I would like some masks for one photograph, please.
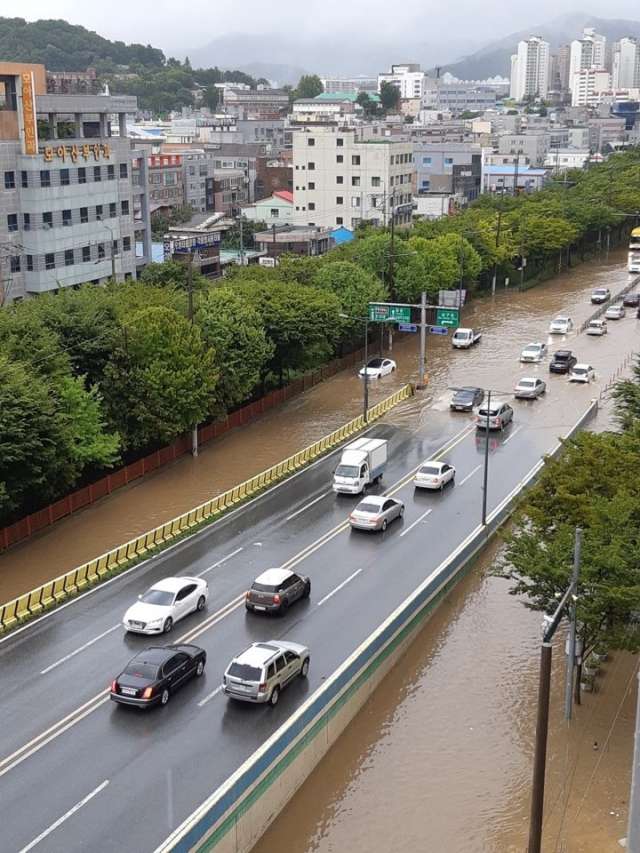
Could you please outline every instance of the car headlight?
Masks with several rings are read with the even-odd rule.
[[[148,622],[147,623],[147,627],[151,627],[159,625],[163,623],[163,619],[161,618],[157,618],[159,619],[152,620]]]

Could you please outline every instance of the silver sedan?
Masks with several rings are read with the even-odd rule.
[[[531,378],[527,377],[520,380],[514,390],[514,395],[516,399],[536,399],[546,392],[546,383],[542,380],[535,378]]]
[[[384,496],[371,496],[367,497],[358,504],[349,517],[349,522],[352,528],[370,530],[386,530],[389,523],[396,518],[401,518],[404,513],[404,502]]]

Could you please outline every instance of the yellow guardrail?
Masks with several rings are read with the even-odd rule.
[[[67,599],[132,561],[163,545],[185,531],[226,510],[272,483],[304,466],[365,427],[364,419],[361,415],[318,441],[258,475],[187,512],[59,577],[5,604],[0,606],[0,635],[47,609]],[[408,385],[368,410],[367,415],[368,423],[380,417],[399,403],[414,395],[413,385]]]

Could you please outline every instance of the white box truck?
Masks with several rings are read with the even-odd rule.
[[[452,346],[455,348],[469,348],[481,340],[482,333],[475,329],[469,328],[457,328],[452,337]]]
[[[387,465],[387,440],[379,439],[360,438],[345,447],[339,464],[334,473],[334,480],[333,489],[336,493],[353,494],[365,493],[368,485],[380,482]]]

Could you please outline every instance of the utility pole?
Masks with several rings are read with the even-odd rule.
[[[499,246],[501,228],[502,212],[504,197],[504,188],[503,186],[498,212],[498,218],[496,232],[496,250]],[[497,258],[494,264],[492,282],[492,295],[495,295],[497,275]]]
[[[459,266],[460,270],[458,294],[458,306],[459,312],[461,312],[462,306],[463,275],[464,273],[464,234],[461,230],[460,235],[460,243]]]
[[[421,300],[420,307],[421,311],[420,334],[419,376],[418,382],[416,386],[418,390],[423,390],[426,386],[425,380],[426,366],[426,319],[427,295],[424,290],[421,295]]]
[[[241,214],[240,218],[239,223],[240,249],[240,262],[241,266],[244,266],[244,250],[243,227],[243,217]]]
[[[390,210],[391,222],[390,226],[391,228],[391,246],[390,255],[389,278],[390,292],[393,293],[394,285],[394,264],[395,242],[395,212],[394,208],[395,198],[395,191],[391,197],[391,206]]]
[[[111,242],[111,272],[112,280],[116,283],[116,275],[115,252],[115,242],[112,237]]]
[[[365,316],[365,335],[364,358],[364,366],[365,370],[364,377],[363,415],[363,419],[365,426],[367,423],[367,417],[369,396],[368,383],[369,380],[368,375],[368,339],[369,317]]]
[[[575,532],[574,561],[572,579],[573,594],[570,606],[570,624],[568,650],[567,673],[567,679],[565,697],[565,716],[567,720],[571,720],[574,669],[576,653],[576,639],[577,623],[576,616],[582,540],[582,529],[578,527]],[[579,692],[576,699],[579,703]]]
[[[524,285],[525,257],[525,251],[526,245],[525,241],[526,229],[526,212],[523,211],[521,230],[521,253],[520,258],[521,262],[520,271],[519,291],[522,292]]]
[[[189,251],[187,257],[187,280],[188,302],[188,317],[192,325],[193,323],[193,259],[191,251]]]
[[[489,436],[490,432],[489,425],[491,402],[491,390],[489,389],[487,393],[487,407],[486,405],[487,418],[485,426],[485,448],[484,459],[483,482],[482,517],[481,522],[483,527],[486,526],[487,510],[488,477],[489,445]]]
[[[629,853],[637,853],[640,849],[640,672],[638,678],[638,696],[636,710],[636,722],[632,771],[628,833],[626,841],[626,847]]]

